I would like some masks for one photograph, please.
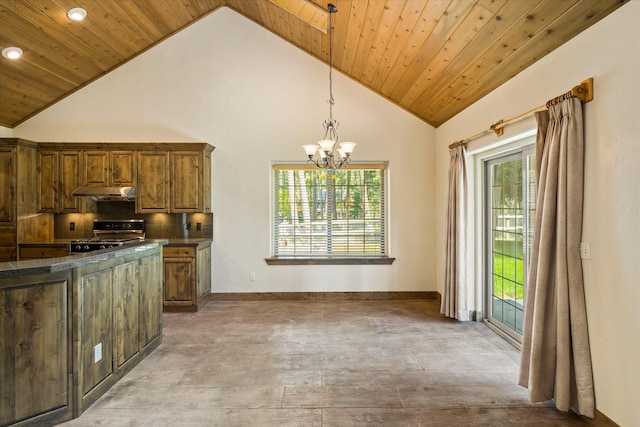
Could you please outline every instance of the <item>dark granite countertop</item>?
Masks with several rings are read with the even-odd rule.
[[[212,243],[212,238],[169,238],[167,246],[198,246]]]
[[[147,238],[144,242],[151,242],[156,241],[163,240],[167,241],[166,245],[194,245],[194,246],[213,242],[212,241],[212,238],[169,238],[155,239]],[[66,245],[70,244],[73,239],[47,239],[49,240],[34,241],[23,243],[19,243],[19,246],[23,246],[26,247],[31,246],[62,245]]]
[[[27,275],[52,273],[66,270],[81,266],[85,264],[103,261],[118,256],[123,256],[165,245],[168,243],[168,239],[148,239],[143,242],[130,244],[113,248],[85,253],[79,253],[63,257],[7,262],[0,262],[0,279],[8,279]]]

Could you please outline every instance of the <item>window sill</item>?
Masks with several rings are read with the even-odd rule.
[[[269,265],[390,265],[395,261],[395,257],[306,257],[277,257],[273,258],[265,258],[265,262]]]

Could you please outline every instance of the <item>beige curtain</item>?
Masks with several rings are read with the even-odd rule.
[[[459,145],[450,149],[448,200],[446,219],[444,287],[441,302],[441,313],[448,317],[460,320],[470,320],[470,306],[469,302],[470,292],[468,288],[466,267],[467,233],[467,182],[464,145]]]
[[[520,384],[528,388],[530,401],[537,402],[555,399],[557,409],[565,411],[571,409],[579,414],[593,418],[595,410],[592,371],[589,345],[580,248],[582,223],[583,187],[583,152],[584,148],[582,106],[578,99],[571,98],[550,106],[548,111],[537,113],[538,128],[536,157],[537,191],[536,216],[531,264],[526,298],[523,343],[521,358]]]

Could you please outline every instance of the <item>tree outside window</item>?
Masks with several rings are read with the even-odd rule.
[[[386,256],[384,183],[385,166],[381,164],[361,166],[352,165],[347,169],[327,170],[294,165],[274,165],[275,200],[274,245],[274,256],[301,256],[305,257],[322,256]]]

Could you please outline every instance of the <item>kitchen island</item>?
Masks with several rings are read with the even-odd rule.
[[[163,265],[162,248],[166,240],[147,241],[105,250],[56,258],[0,263],[0,396],[0,425],[50,425],[77,417],[162,342]]]

